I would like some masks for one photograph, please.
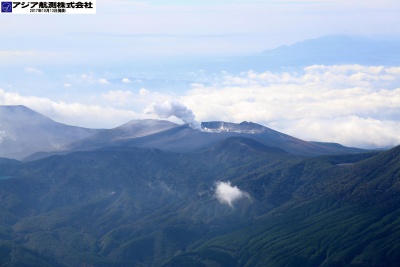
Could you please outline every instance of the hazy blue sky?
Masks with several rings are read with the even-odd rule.
[[[395,130],[400,124],[399,119],[394,119],[399,113],[397,106],[399,76],[396,69],[385,68],[380,71],[361,66],[308,68],[300,73],[290,72],[283,75],[267,69],[255,74],[246,68],[241,75],[205,67],[195,60],[210,58],[215,61],[224,60],[229,56],[255,54],[268,49],[326,35],[339,34],[400,38],[400,3],[396,0],[340,0],[270,1],[266,0],[238,1],[160,1],[97,0],[97,15],[20,15],[0,14],[0,104],[24,104],[56,120],[70,124],[91,127],[114,127],[131,119],[149,117],[143,110],[154,101],[178,100],[192,109],[199,120],[221,119],[233,121],[251,120],[308,140],[338,141],[349,145],[376,146],[392,145],[400,143]],[[370,103],[379,102],[373,113],[364,106]],[[355,142],[366,132],[371,134],[365,140]],[[295,108],[298,116],[283,111]],[[273,77],[274,84],[266,84],[265,80]],[[335,109],[346,104],[357,107]],[[361,96],[366,101],[355,105]],[[308,131],[302,130],[305,125],[311,125]],[[325,125],[335,126],[329,132]],[[348,103],[349,97],[354,97],[354,102]],[[213,96],[213,101],[208,101],[207,96]],[[377,85],[376,80],[387,82]],[[379,125],[385,130],[380,134]],[[354,126],[359,134],[354,134]],[[342,79],[342,85],[336,85]],[[392,80],[385,80],[389,75]]]
[[[48,57],[37,62],[51,61],[49,55],[58,56],[59,60],[72,60],[102,58],[116,58],[120,59],[124,56],[174,55],[252,53],[303,40],[329,34],[386,35],[400,35],[399,22],[400,5],[394,0],[346,0],[276,1],[139,1],[117,0],[98,0],[97,15],[35,15],[18,15],[0,14],[0,33],[2,37],[1,50],[29,52],[24,60],[34,57]],[[2,52],[2,58],[8,55]]]

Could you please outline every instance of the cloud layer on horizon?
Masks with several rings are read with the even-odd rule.
[[[375,147],[388,147],[400,144],[398,132],[400,128],[400,67],[364,66],[356,65],[328,66],[317,65],[306,67],[300,71],[276,72],[259,72],[249,71],[236,75],[224,72],[208,76],[207,84],[201,84],[199,80],[204,80],[204,73],[190,89],[175,95],[139,87],[133,84],[120,82],[122,78],[107,77],[108,84],[103,86],[98,84],[95,73],[91,79],[79,77],[83,86],[91,85],[91,80],[100,91],[87,91],[84,96],[75,95],[74,100],[58,100],[19,93],[14,89],[0,89],[0,105],[25,105],[57,121],[78,126],[103,128],[116,127],[132,119],[157,118],[156,114],[145,114],[146,107],[154,103],[177,101],[183,104],[194,113],[198,121],[220,120],[233,122],[252,121],[305,140],[314,141],[337,142],[345,145],[368,148]],[[70,95],[74,93],[70,87],[66,89]]]
[[[302,72],[292,72],[274,73],[268,72],[258,73],[251,71],[238,75],[224,74],[210,86],[197,84],[182,98],[182,102],[192,109],[199,120],[221,120],[239,122],[248,120],[262,124],[291,135],[307,140],[337,142],[347,145],[363,147],[382,147],[400,144],[400,138],[398,131],[400,124],[400,67],[365,66],[355,65],[331,66],[316,65],[304,68]]]

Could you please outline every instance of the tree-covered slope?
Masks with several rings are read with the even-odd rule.
[[[373,154],[324,157],[304,160],[291,166],[292,170],[285,175],[280,169],[278,177],[289,177],[293,175],[298,184],[287,201],[263,215],[257,217],[248,225],[237,231],[219,236],[199,245],[188,252],[175,257],[164,266],[398,266],[400,247],[400,231],[398,227],[400,220],[399,190],[400,172],[400,146],[373,156]],[[281,184],[286,186],[286,190],[294,186],[286,180]],[[265,182],[269,180],[268,174],[259,179]],[[364,158],[368,158],[355,164],[350,163]],[[269,196],[264,189],[260,195]]]
[[[397,242],[400,232],[398,225],[399,206],[397,201],[400,164],[399,148],[379,153],[326,156],[313,158],[303,158],[243,137],[226,139],[211,147],[191,154],[181,154],[152,149],[125,147],[112,147],[94,151],[79,152],[23,163],[2,163],[0,185],[0,265],[5,266],[390,266],[396,266],[399,249]],[[241,197],[231,202],[222,202],[220,193],[227,198],[239,193],[233,189],[221,193],[217,187],[219,182],[224,182],[241,191]]]
[[[400,249],[399,242],[400,233],[398,229],[400,209],[388,210],[377,207],[371,208],[361,207],[327,198],[317,199],[278,215],[261,218],[238,231],[219,236],[202,244],[188,252],[175,257],[163,266],[398,266]]]

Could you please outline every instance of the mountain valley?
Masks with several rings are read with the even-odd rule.
[[[239,124],[216,122],[203,123],[204,132],[196,131],[185,125],[178,125],[165,121],[131,121],[118,128],[98,132],[69,144],[62,155],[48,155],[42,158],[23,162],[5,158],[0,160],[0,266],[397,266],[400,231],[398,227],[400,208],[400,146],[386,151],[368,151],[326,144],[316,144],[300,140],[259,125],[246,122]]]

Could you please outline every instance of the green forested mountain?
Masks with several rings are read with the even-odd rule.
[[[252,139],[241,137],[232,137],[197,152],[182,154],[153,149],[129,147],[109,147],[98,150],[77,152],[24,163],[0,161],[0,266],[398,266],[400,243],[399,215],[400,146],[384,152],[314,157],[310,158],[293,155],[279,148],[266,146]],[[230,183],[230,189],[219,193],[219,182]]]

